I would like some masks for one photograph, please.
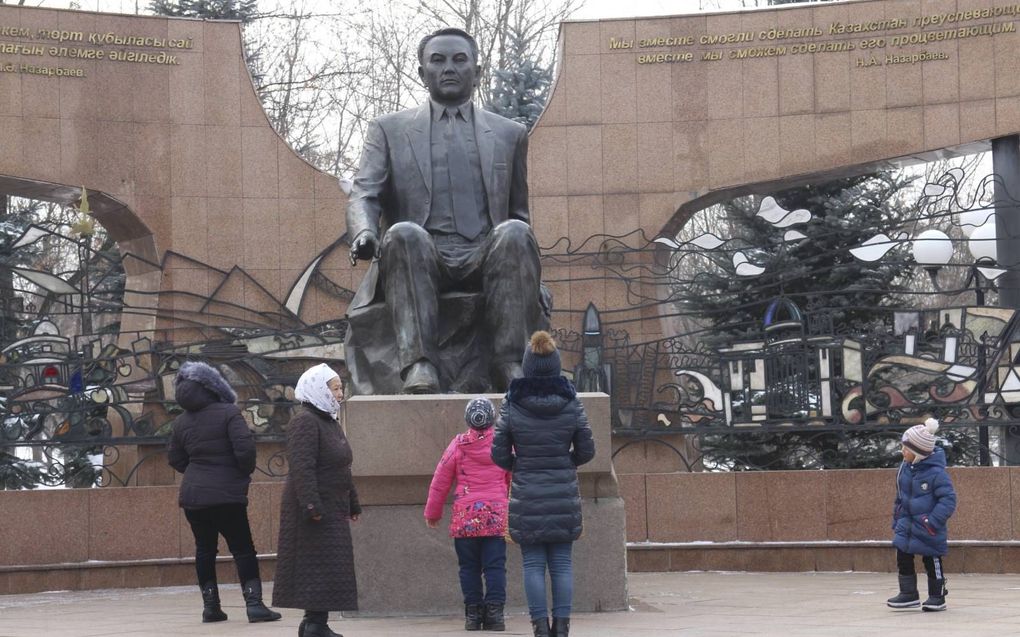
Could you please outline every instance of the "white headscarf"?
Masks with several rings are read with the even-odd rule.
[[[335,417],[340,408],[340,404],[330,390],[327,384],[331,379],[339,377],[338,373],[324,363],[310,368],[303,373],[297,383],[295,390],[295,396],[298,401],[310,403],[318,409]]]

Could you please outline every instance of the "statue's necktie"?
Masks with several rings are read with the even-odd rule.
[[[480,215],[475,197],[475,187],[473,183],[473,172],[470,165],[468,143],[462,129],[469,123],[456,121],[457,109],[447,109],[446,113],[447,127],[446,131],[448,168],[454,221],[458,234],[468,239],[475,239],[481,232]]]

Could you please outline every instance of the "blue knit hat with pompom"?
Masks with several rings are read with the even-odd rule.
[[[523,372],[526,377],[557,377],[561,375],[561,360],[559,352],[551,335],[545,331],[537,331],[532,336],[524,354],[522,364]]]

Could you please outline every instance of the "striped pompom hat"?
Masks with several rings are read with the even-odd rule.
[[[934,418],[928,418],[925,423],[916,425],[906,430],[903,434],[901,440],[902,444],[908,448],[916,454],[919,460],[927,457],[931,455],[934,449],[935,443],[935,433],[939,427],[939,421]]]

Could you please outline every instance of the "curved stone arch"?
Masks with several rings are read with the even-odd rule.
[[[122,347],[128,348],[132,340],[145,337],[152,338],[156,327],[156,306],[158,302],[158,294],[137,294],[147,292],[157,292],[160,288],[162,271],[158,260],[154,235],[148,227],[128,205],[105,193],[89,189],[85,186],[92,214],[118,246],[126,274],[125,295],[130,295],[132,311],[123,313],[121,319]],[[4,175],[0,175],[0,193],[69,206],[77,204],[80,200],[83,187],[43,182]]]
[[[674,237],[694,215],[708,207],[740,197],[752,195],[765,195],[781,190],[843,178],[858,176],[883,170],[898,169],[914,165],[978,153],[991,151],[991,143],[987,139],[963,145],[906,156],[890,158],[883,161],[853,165],[788,177],[783,179],[766,181],[715,190],[694,198],[680,205],[666,223],[653,236]]]
[[[561,27],[557,78],[547,107],[531,136],[531,187],[533,218],[541,246],[565,236],[575,245],[597,235],[621,236],[640,231],[647,239],[672,235],[697,209],[742,194],[761,193],[817,179],[978,145],[1020,133],[1020,35],[1012,9],[988,0],[978,0],[967,7],[888,0],[800,4],[750,11],[563,23]],[[627,290],[618,281],[571,280],[569,266],[549,265],[560,282],[554,291],[567,320],[593,302],[601,309],[625,305]],[[658,313],[645,307],[638,315],[640,335],[653,340],[664,331]],[[885,38],[881,55],[863,47]],[[914,63],[909,56],[928,52]]]
[[[125,240],[151,235],[131,251],[145,260],[162,265],[162,276],[153,276],[143,289],[158,303],[167,291],[184,290],[197,296],[218,295],[218,301],[257,312],[274,312],[314,258],[345,233],[344,195],[336,179],[302,159],[273,128],[258,99],[243,54],[240,24],[235,21],[213,21],[26,7],[0,4],[6,51],[0,66],[0,174],[40,184],[64,184],[80,190],[82,185],[122,203],[147,230],[124,228]],[[317,292],[300,308],[305,325],[341,317],[345,308]],[[346,288],[353,270],[338,250],[319,264],[319,271]],[[223,286],[227,273],[242,269],[246,282]],[[176,341],[178,335],[170,321],[165,338]]]

